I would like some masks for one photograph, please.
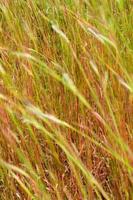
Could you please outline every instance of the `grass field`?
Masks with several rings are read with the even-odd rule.
[[[133,0],[0,0],[0,200],[133,200]]]

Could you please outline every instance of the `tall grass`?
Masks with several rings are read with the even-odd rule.
[[[133,33],[132,29],[133,17],[133,2],[129,0],[52,0],[1,0],[0,3],[0,199],[3,200],[80,200],[93,200],[97,199],[116,200],[128,200],[133,199]]]

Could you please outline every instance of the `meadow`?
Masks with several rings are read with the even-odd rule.
[[[0,0],[0,200],[133,200],[133,0]]]

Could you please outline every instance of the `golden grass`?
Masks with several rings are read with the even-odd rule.
[[[133,67],[133,33],[132,29],[133,15],[133,4],[131,0],[117,0],[113,1],[109,0],[46,0],[0,0],[0,131],[0,199],[5,200],[20,200],[91,200],[99,199],[114,200],[133,200],[133,141]]]

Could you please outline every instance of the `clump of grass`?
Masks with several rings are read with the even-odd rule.
[[[133,42],[132,26],[133,16],[132,2],[127,0],[105,1],[95,0],[91,1],[65,0],[44,1],[24,0],[15,1],[1,0],[0,5],[0,131],[0,199],[9,199],[14,200],[18,199],[35,200],[62,200],[66,199],[71,200],[82,200],[104,199],[108,200],[117,199],[122,199],[129,200],[133,198],[133,181],[132,177],[133,169],[133,130],[133,122],[132,118],[133,114],[133,68]]]

